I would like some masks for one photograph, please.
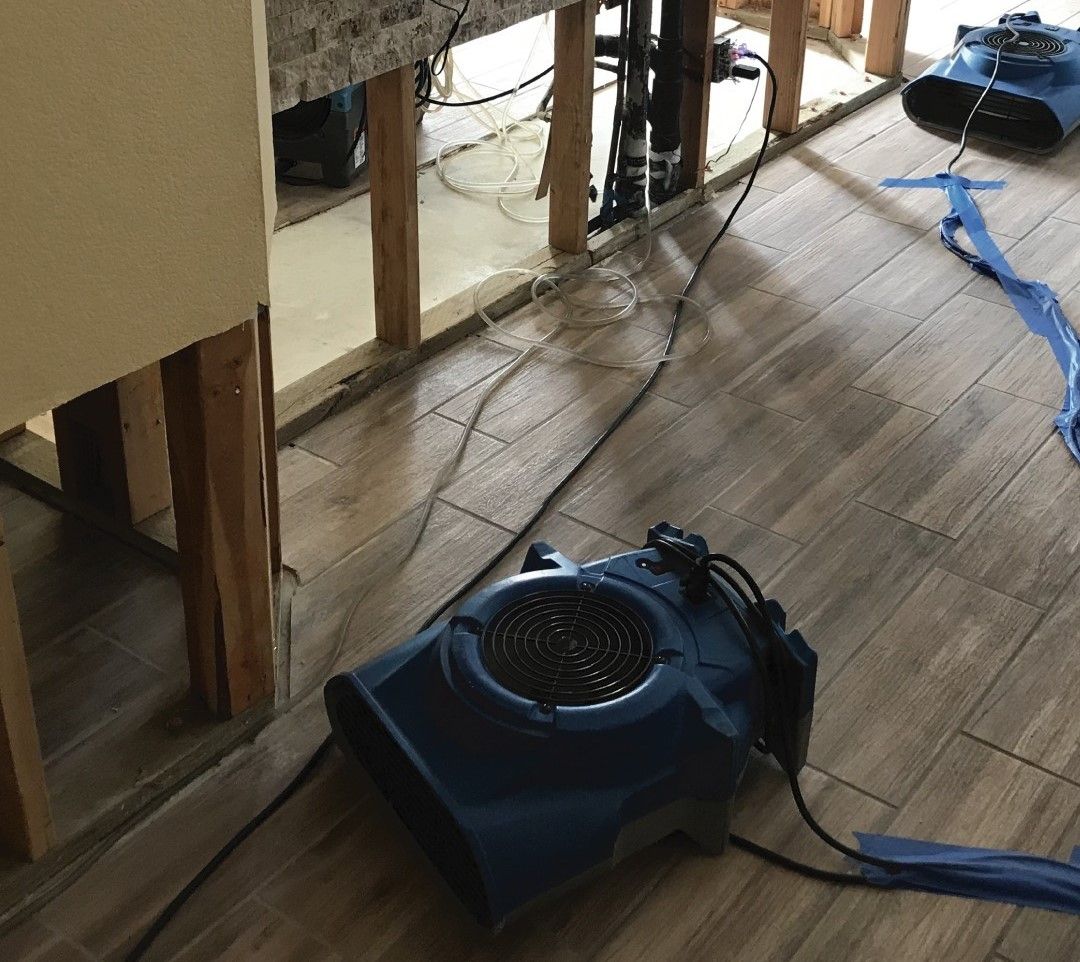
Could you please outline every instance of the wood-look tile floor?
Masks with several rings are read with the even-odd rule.
[[[647,399],[530,534],[583,561],[638,545],[654,520],[678,522],[748,562],[821,654],[817,717],[803,783],[810,805],[835,834],[867,829],[1064,856],[1080,837],[1080,473],[1051,427],[1059,381],[1050,357],[1001,299],[932,239],[942,200],[876,190],[877,178],[933,168],[951,145],[908,124],[894,95],[841,123],[765,170],[750,213],[709,264],[703,283],[717,335],[703,354],[664,373]],[[738,851],[711,858],[674,839],[641,853],[591,884],[539,908],[491,939],[468,924],[362,780],[335,754],[289,804],[241,848],[170,925],[151,957],[158,960],[616,960],[1071,962],[1080,957],[1080,919],[924,894],[845,891],[785,873]],[[283,452],[285,555],[301,579],[293,610],[294,694],[323,678],[346,610],[366,591],[341,662],[355,665],[403,639],[505,542],[635,389],[636,380],[583,366],[537,362],[506,381],[435,509],[421,547],[402,570],[366,586],[411,528],[418,500],[483,384],[515,356],[484,337],[473,336],[320,425]],[[4,959],[116,959],[196,869],[293,774],[326,731],[318,694],[311,694],[105,854],[87,874],[0,945]],[[1075,322],[1080,316],[1074,236],[1080,229],[1080,137],[1050,161],[972,145],[963,172],[1005,169],[1009,185],[989,223],[1029,272],[1053,278]],[[738,797],[737,828],[751,837],[827,867],[840,863],[802,828],[776,770],[755,762]],[[676,290],[728,193],[663,230],[646,287]],[[105,641],[127,631],[120,609],[77,639],[95,671]],[[142,663],[108,671],[118,692],[139,684]],[[649,314],[633,337],[635,350],[649,349],[658,318]],[[45,732],[50,744],[65,744],[59,725]],[[1022,219],[1006,198],[1023,191]],[[498,572],[510,574],[523,549]]]

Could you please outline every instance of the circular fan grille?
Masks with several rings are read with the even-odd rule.
[[[994,49],[1004,47],[1006,53],[1011,53],[1036,57],[1059,54],[1064,52],[1066,48],[1064,43],[1056,38],[1040,32],[1019,30],[1019,40],[1012,41],[1012,34],[1007,29],[989,33],[984,39],[985,44]]]
[[[635,688],[644,678],[652,662],[653,642],[647,625],[633,609],[621,602],[583,591],[551,591],[532,594],[503,607],[486,625],[482,637],[483,658],[488,669],[499,683],[517,694],[545,705],[590,705],[613,699]]]

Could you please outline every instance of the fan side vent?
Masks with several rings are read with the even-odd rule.
[[[390,734],[362,698],[352,694],[339,700],[335,709],[338,725],[351,751],[371,776],[388,802],[454,892],[482,924],[491,925],[491,914],[482,875],[471,848],[459,824],[398,743]]]

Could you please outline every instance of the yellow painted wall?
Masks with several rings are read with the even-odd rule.
[[[274,200],[263,0],[34,0],[7,0],[0,28],[0,316],[0,430],[253,316],[258,304],[268,302],[268,248]]]

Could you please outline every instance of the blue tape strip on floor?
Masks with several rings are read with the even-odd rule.
[[[1080,847],[1075,848],[1067,863],[1025,853],[952,845],[899,837],[861,833],[855,833],[860,852],[904,865],[899,873],[894,874],[882,868],[859,863],[863,874],[868,880],[884,887],[903,888],[1006,903],[1080,915]]]
[[[1080,340],[1065,315],[1054,291],[1042,281],[1023,280],[1017,276],[988,232],[981,214],[969,191],[975,189],[1003,189],[1004,181],[975,181],[958,175],[939,173],[933,177],[907,180],[892,178],[881,182],[882,187],[933,188],[944,190],[952,208],[940,223],[941,238],[945,247],[969,264],[972,269],[994,279],[1005,291],[1017,311],[1032,331],[1047,339],[1066,381],[1064,401],[1055,422],[1070,452],[1080,462]],[[969,252],[956,240],[956,232],[962,224],[978,253]]]

